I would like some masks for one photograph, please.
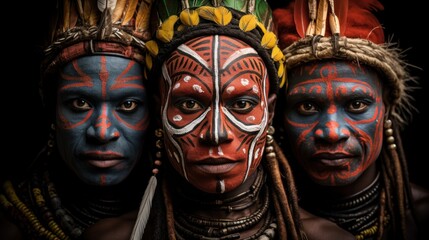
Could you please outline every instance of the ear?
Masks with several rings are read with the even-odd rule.
[[[275,107],[277,98],[277,94],[273,93],[269,95],[268,102],[268,112],[269,116],[268,122],[270,126],[273,122],[274,115],[275,111]]]

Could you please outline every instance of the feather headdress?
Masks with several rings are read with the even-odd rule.
[[[377,0],[296,0],[289,3],[286,7],[273,10],[273,19],[278,29],[279,45],[283,50],[285,57],[286,68],[290,69],[306,62],[324,59],[344,59],[373,67],[385,76],[390,95],[389,102],[390,113],[400,122],[404,124],[413,107],[410,102],[411,98],[409,93],[413,88],[408,86],[409,82],[414,80],[406,69],[408,65],[402,58],[401,51],[392,44],[385,41],[384,30],[374,13],[383,10],[383,5]]]
[[[52,18],[51,29],[49,33],[49,38],[44,51],[44,57],[41,68],[42,78],[41,86],[43,90],[51,73],[55,72],[57,67],[75,58],[83,55],[94,54],[102,52],[119,54],[123,56],[141,61],[143,57],[145,49],[145,41],[151,38],[149,27],[150,10],[152,6],[153,0],[58,0],[57,2],[55,14]]]
[[[277,36],[273,33],[272,12],[268,4],[265,0],[241,0],[237,1],[225,0],[171,1],[163,0],[158,2],[156,9],[159,20],[159,25],[153,40],[147,42],[147,49],[149,53],[145,59],[147,66],[155,73],[160,72],[155,69],[162,64],[152,64],[153,60],[161,63],[165,60],[164,57],[168,56],[170,52],[186,41],[200,36],[217,34],[230,36],[242,40],[254,48],[264,60],[270,74],[271,90],[276,93],[279,82],[284,81],[285,72],[283,64],[284,56],[277,44]]]

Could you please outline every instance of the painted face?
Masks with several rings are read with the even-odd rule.
[[[289,87],[287,91],[284,118],[286,133],[296,159],[306,172],[316,183],[327,186],[343,186],[355,181],[369,166],[375,162],[381,152],[383,131],[384,107],[382,96],[382,86],[377,74],[368,67],[360,66],[344,61],[327,61],[309,64],[289,72]]]
[[[221,193],[233,190],[255,171],[261,160],[266,138],[266,133],[268,118],[268,93],[269,85],[266,68],[263,61],[258,55],[256,51],[243,42],[233,38],[216,35],[201,37],[187,42],[178,47],[164,64],[162,69],[163,81],[161,85],[162,107],[162,120],[166,134],[165,138],[167,153],[174,168],[189,182],[197,188],[208,193]]]
[[[143,72],[142,66],[132,60],[115,56],[87,56],[73,60],[62,69],[59,76],[59,86],[57,96],[57,113],[56,117],[57,129],[57,141],[60,154],[67,165],[79,178],[90,185],[107,186],[118,184],[128,176],[141,157],[144,147],[144,137],[149,121],[147,95],[142,76]]]

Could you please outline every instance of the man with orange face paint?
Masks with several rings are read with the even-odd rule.
[[[169,157],[174,168],[190,183],[202,191],[210,193],[225,193],[237,188],[249,178],[253,176],[263,156],[266,134],[273,112],[267,109],[274,109],[275,94],[269,95],[269,84],[268,73],[263,60],[254,49],[242,41],[227,36],[216,35],[199,37],[180,45],[165,62],[162,67],[162,75],[164,80],[161,85],[162,107],[162,119],[164,126]],[[202,58],[206,55],[212,56],[209,58]]]
[[[259,1],[256,6],[254,1],[215,1],[211,4],[201,6],[192,1],[168,1],[166,6],[161,5],[157,13],[162,23],[155,34],[156,38],[145,45],[151,55],[146,57],[147,66],[152,67],[149,78],[155,89],[159,89],[159,116],[158,165],[163,166],[156,177],[161,182],[164,205],[153,207],[149,217],[143,204],[133,231],[132,239],[247,239],[303,239],[305,235],[302,227],[300,210],[297,206],[293,179],[287,162],[273,139],[274,129],[271,125],[273,117],[279,82],[284,80],[283,56],[276,44],[277,37],[272,31],[270,9],[265,1]],[[339,228],[337,239],[351,239],[343,236],[352,236],[325,219],[313,227]],[[160,229],[163,222],[156,226],[156,218],[166,219],[166,231],[153,234],[153,229]],[[159,214],[163,206],[166,214]],[[311,239],[324,239],[320,235]]]
[[[413,79],[409,74],[398,50],[385,42],[383,29],[375,15],[374,11],[380,11],[384,8],[378,0],[360,1],[333,1],[323,0],[317,1],[295,0],[280,8],[274,9],[274,18],[278,28],[280,43],[284,49],[288,74],[288,84],[279,94],[277,118],[279,129],[283,128],[285,132],[278,135],[293,167],[300,199],[299,203],[301,207],[315,215],[329,219],[351,233],[358,239],[428,239],[426,228],[429,222],[429,191],[409,182],[405,155],[401,142],[400,130],[407,121],[407,115],[412,109],[410,92]]]

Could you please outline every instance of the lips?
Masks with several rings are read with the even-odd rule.
[[[199,161],[194,165],[197,168],[201,171],[210,174],[220,174],[225,173],[229,171],[233,168],[240,162],[236,161],[233,161],[228,159],[220,158],[222,159],[209,158],[211,159],[207,159]]]
[[[98,168],[110,168],[115,166],[121,163],[124,159],[124,158],[121,154],[114,152],[104,152],[97,151],[93,152],[87,152],[81,155],[81,159],[85,160],[86,161],[91,165]]]
[[[321,153],[317,153],[312,156],[312,159],[326,166],[334,167],[343,166],[347,164],[351,161],[353,160],[354,156],[350,154],[346,153],[334,153],[325,152]]]

